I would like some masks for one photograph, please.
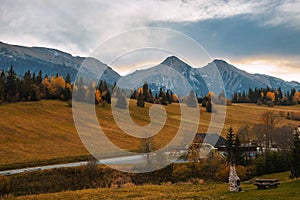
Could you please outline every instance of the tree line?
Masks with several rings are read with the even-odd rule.
[[[106,82],[101,80],[95,89],[94,85],[88,86],[85,85],[82,78],[76,79],[74,84],[73,84],[69,73],[64,77],[60,75],[52,76],[45,75],[44,78],[41,69],[38,74],[32,73],[30,71],[26,71],[24,75],[21,77],[16,74],[12,65],[6,74],[3,70],[0,74],[0,103],[7,102],[30,101],[37,101],[41,99],[57,99],[67,101],[72,99],[72,94],[75,89],[78,93],[82,101],[87,100],[92,95],[93,99],[95,99],[95,104],[104,103],[111,103],[111,88]]]
[[[0,75],[0,102],[6,102],[29,101],[37,101],[41,99],[53,99],[70,100],[72,93],[72,87],[70,77],[69,73],[65,78],[57,74],[56,76],[48,77],[47,75],[43,76],[41,69],[38,74],[32,73],[32,75],[30,71],[25,72],[24,76],[22,77],[17,76],[12,66],[6,74],[3,70]]]
[[[280,87],[277,89],[273,89],[269,87],[265,87],[267,88],[257,88],[253,89],[249,87],[248,92],[235,92],[232,96],[232,102],[235,103],[255,103],[259,105],[264,104],[269,105],[267,106],[281,105],[286,106],[291,105],[295,105],[300,103],[300,91],[296,91],[296,89],[286,90],[288,91],[282,92],[282,91]]]

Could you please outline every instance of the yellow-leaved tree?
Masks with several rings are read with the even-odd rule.
[[[50,80],[50,84],[51,83],[49,88],[48,89],[50,97],[51,98],[61,98],[62,95],[65,88],[65,81],[63,77],[61,76],[52,76]]]
[[[298,104],[300,101],[300,92],[295,92],[294,96],[293,97],[293,104]]]
[[[267,95],[267,99],[271,100],[273,103],[275,100],[275,93],[270,91],[268,93],[267,91],[266,97]]]

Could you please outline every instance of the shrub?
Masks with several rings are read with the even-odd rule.
[[[274,102],[272,101],[267,101],[267,106],[270,107],[274,107]]]
[[[184,182],[189,180],[192,176],[192,169],[187,166],[187,164],[182,164],[178,165],[175,165],[173,171],[173,182]]]
[[[286,112],[284,111],[279,111],[279,116],[281,117],[285,117],[286,116]]]
[[[288,171],[289,168],[288,163],[288,159],[287,152],[283,151],[279,151],[281,152],[267,152],[264,154],[258,157],[255,161],[256,175],[260,175]]]
[[[242,181],[247,180],[255,176],[255,168],[254,166],[250,166],[244,167],[246,166],[237,165],[236,168],[237,174]],[[219,169],[216,173],[216,180],[222,181],[224,182],[228,182],[229,175],[230,169],[230,165],[224,165],[219,168]]]
[[[11,190],[11,184],[10,179],[9,177],[0,175],[0,197],[5,197],[6,195],[6,197],[10,194]]]

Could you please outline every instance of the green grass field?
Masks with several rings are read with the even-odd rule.
[[[87,159],[89,154],[83,145],[76,131],[72,115],[72,108],[69,107],[66,102],[53,100],[44,100],[36,102],[22,102],[0,105],[0,169],[4,169],[67,162]],[[290,110],[296,112],[300,112],[300,105],[289,107],[277,107],[271,108],[249,104],[239,104],[228,106],[225,123],[222,132],[223,136],[231,125],[236,132],[240,127],[247,124],[251,126],[256,123],[261,123],[261,115],[266,110],[273,110],[277,112],[281,110],[286,112]],[[109,107],[104,108],[98,105],[96,109],[98,118],[102,128],[112,142],[124,149],[136,151],[140,148],[140,140],[126,134],[114,123],[112,113]],[[156,149],[167,144],[174,136],[177,132],[180,122],[180,109],[179,104],[172,104],[165,107],[168,117],[164,128],[154,137],[153,144]],[[147,125],[150,121],[148,111],[151,104],[146,104],[145,108],[138,108],[135,101],[130,101],[130,112],[132,117],[135,122],[141,125]],[[200,107],[200,120],[198,132],[206,132],[211,118],[211,114],[207,113],[204,108]],[[294,127],[300,123],[282,118],[279,125],[288,124]]]
[[[228,183],[205,183],[201,185],[195,185],[187,183],[168,185],[153,185],[137,186],[118,188],[104,188],[73,191],[69,191],[58,193],[24,196],[15,198],[19,200],[31,200],[38,199],[42,200],[55,199],[95,199],[116,199],[120,200],[131,199],[135,200],[148,199],[199,199],[220,200],[225,199],[248,200],[260,200],[273,199],[284,200],[291,199],[296,200],[300,199],[300,180],[288,180],[288,173],[280,173],[263,176],[270,178],[277,178],[282,182],[278,187],[273,189],[259,190],[251,183],[242,183],[243,192],[237,193],[228,191]]]

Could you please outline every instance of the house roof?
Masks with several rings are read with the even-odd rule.
[[[202,140],[203,143],[208,143],[215,147],[216,148],[221,147],[219,146],[223,146],[227,143],[226,142],[225,138],[224,138],[218,134],[212,133],[197,133],[195,137],[196,138]]]

